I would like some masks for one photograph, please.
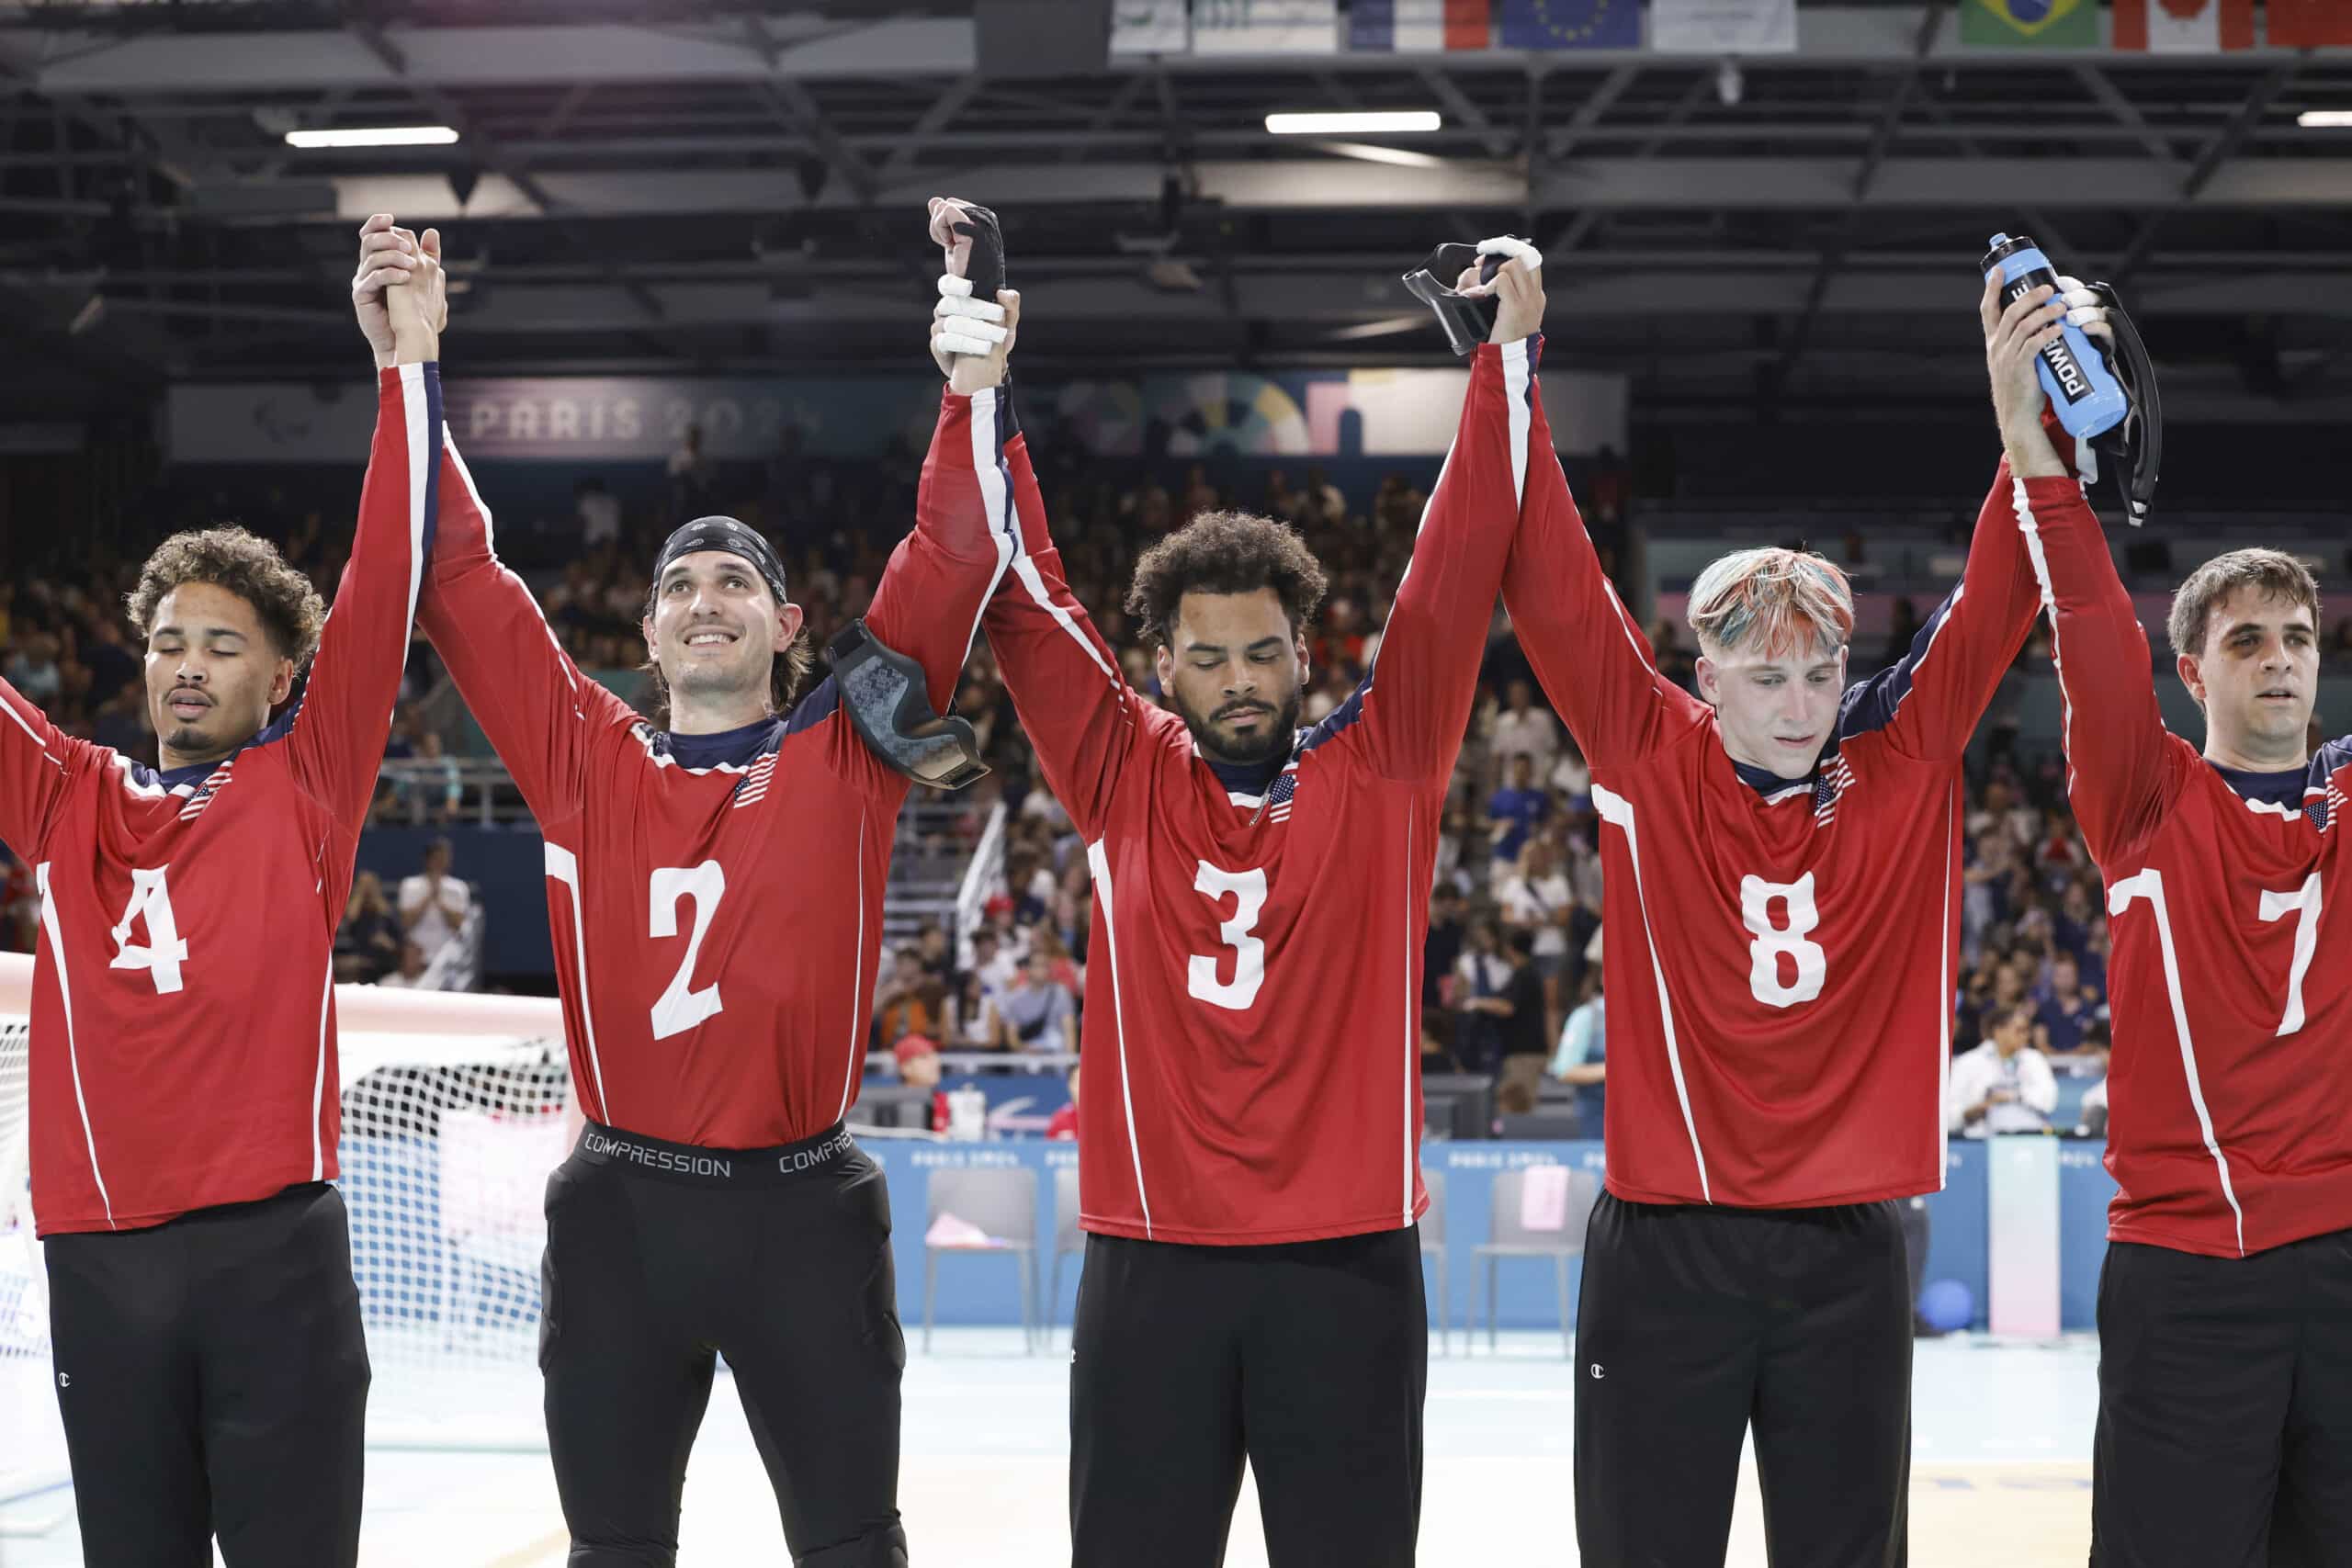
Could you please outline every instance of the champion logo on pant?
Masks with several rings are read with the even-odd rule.
[[[1590,1377],[1596,1381],[1604,1379],[1605,1371],[1603,1366],[1599,1363],[1591,1363],[1589,1369]]]

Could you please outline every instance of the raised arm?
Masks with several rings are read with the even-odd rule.
[[[2041,595],[2018,538],[2014,477],[2005,457],[1979,513],[1960,585],[1935,608],[1897,662],[1856,685],[1840,711],[1840,735],[1879,730],[1904,755],[1928,761],[1960,756],[2041,610]]]
[[[1456,435],[1423,514],[1409,564],[1398,585],[1374,661],[1357,691],[1360,745],[1375,771],[1388,778],[1443,782],[1451,771],[1469,718],[1487,637],[1527,481],[1537,400],[1534,372],[1540,357],[1541,280],[1536,280],[1532,310],[1498,310],[1497,333],[1530,326],[1532,334],[1480,345],[1476,352]],[[1497,283],[1532,276],[1513,261],[1498,274]],[[1342,722],[1351,705],[1345,705],[1326,723]]]
[[[356,834],[362,827],[379,772],[406,661],[417,601],[436,536],[438,506],[432,465],[443,416],[437,362],[406,362],[379,372],[379,416],[351,552],[322,634],[301,701],[284,718],[288,762],[302,786]]]
[[[580,809],[590,736],[606,729],[625,730],[636,716],[618,698],[582,675],[555,639],[527,586],[496,559],[492,524],[435,405],[424,456],[413,468],[419,490],[432,497],[435,538],[417,604],[417,617],[534,814],[544,824],[563,819]],[[388,287],[412,276],[439,255],[438,233],[413,235],[379,213],[363,225],[353,295],[356,313],[382,371],[396,353]]]
[[[1706,707],[1656,670],[1648,641],[1608,581],[1570,493],[1564,470],[1555,453],[1540,398],[1531,402],[1532,459],[1518,529],[1506,566],[1501,593],[1517,637],[1552,705],[1566,722],[1588,762],[1597,767],[1635,759],[1702,723]]]
[[[528,586],[496,558],[492,521],[446,427],[441,433],[436,479],[439,528],[418,620],[457,683],[458,691],[542,826],[566,819],[582,809],[596,740],[628,729],[639,717],[620,698],[582,673],[560,646]]]
[[[975,393],[970,401],[975,438],[968,482],[1003,488],[1018,527],[1015,553],[983,615],[982,626],[1046,783],[1085,839],[1097,839],[1104,812],[1148,707],[1125,680],[1119,660],[1072,593],[1047,527],[1041,493],[1006,390]],[[967,483],[962,459],[935,446],[944,478]]]
[[[0,840],[27,863],[39,863],[53,813],[65,796],[70,767],[83,764],[93,749],[87,743],[64,736],[38,707],[5,680],[0,680]]]
[[[2041,290],[2022,298],[1996,319],[1989,285],[1984,310],[1994,394],[2011,470],[2011,505],[2037,587],[2052,622],[2052,658],[2061,682],[2070,799],[2088,848],[2104,869],[2160,820],[2183,784],[2185,747],[2170,738],[2161,719],[2150,647],[2080,483],[2071,476],[2041,415],[2046,402],[2032,368],[2039,343],[2056,333],[2052,310],[2064,310]]]
[[[944,713],[949,704],[985,606],[1014,556],[1018,534],[1001,474],[981,472],[982,463],[995,464],[1001,437],[978,417],[983,389],[990,416],[1007,394],[1003,382],[1006,361],[1017,337],[1019,294],[1006,289],[999,294],[1005,316],[990,354],[949,365],[950,378],[918,489],[915,528],[897,547],[881,580],[865,621],[879,640],[922,664],[933,709]]]

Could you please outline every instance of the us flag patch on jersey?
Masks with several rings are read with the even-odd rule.
[[[1291,813],[1296,776],[1296,768],[1295,762],[1282,773],[1271,787],[1266,797],[1269,821],[1285,821]]]

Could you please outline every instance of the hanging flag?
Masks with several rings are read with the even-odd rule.
[[[1687,52],[1716,55],[1791,52],[1796,49],[1797,11],[1795,0],[1651,0],[1651,49],[1662,52]]]
[[[2098,48],[2100,44],[2098,10],[2092,0],[1962,0],[1960,39],[1963,46],[1992,48]]]
[[[1111,54],[1183,53],[1191,47],[1187,0],[1114,0]]]
[[[1288,53],[1330,54],[1340,47],[1337,0],[1193,0],[1193,52],[1197,55]]]
[[[1491,45],[1490,0],[1354,0],[1349,17],[1349,48],[1355,51],[1437,51],[1487,50]]]
[[[2342,0],[2267,0],[2268,40],[2273,47],[2307,47],[2352,46],[2352,6]]]
[[[2114,0],[2113,48],[2120,50],[2173,52],[2209,52],[2252,48],[2254,43],[2253,0]]]
[[[1507,49],[1639,49],[1642,41],[1640,0],[1501,0],[1500,46]]]

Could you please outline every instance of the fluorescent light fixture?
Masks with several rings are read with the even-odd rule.
[[[2352,110],[2342,109],[2331,110],[2304,110],[2298,117],[2298,126],[2308,129],[2331,128],[2352,128]]]
[[[1441,118],[1435,110],[1407,111],[1315,112],[1270,113],[1265,118],[1266,131],[1275,134],[1343,135],[1434,131],[1441,128]]]
[[[1396,316],[1337,329],[1326,334],[1329,341],[1360,341],[1397,334],[1425,328],[1430,323],[1428,313]]]
[[[1415,168],[1444,168],[1448,162],[1442,157],[1412,150],[1351,141],[1331,141],[1319,143],[1323,150],[1344,156],[1369,162]]]
[[[404,126],[401,127],[353,128],[288,130],[284,137],[288,144],[297,149],[334,149],[449,145],[460,140],[457,130],[445,126]]]

